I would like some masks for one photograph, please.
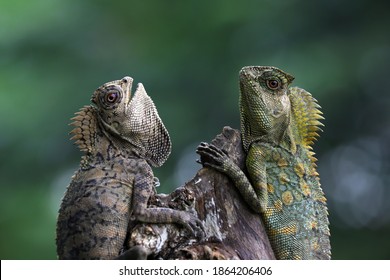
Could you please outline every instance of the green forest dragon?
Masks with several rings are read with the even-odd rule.
[[[240,83],[240,97],[239,102],[242,140],[244,149],[246,153],[246,169],[245,173],[222,151],[211,144],[201,143],[197,150],[204,165],[215,169],[227,175],[232,180],[247,203],[255,212],[261,215],[272,247],[277,259],[330,259],[331,253],[329,223],[325,196],[320,186],[319,175],[316,170],[316,159],[312,150],[312,146],[318,135],[323,117],[318,104],[311,94],[304,90],[296,87],[289,87],[294,78],[290,75],[275,67],[261,66],[250,66],[242,68],[239,75]]]

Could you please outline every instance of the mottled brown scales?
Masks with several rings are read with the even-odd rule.
[[[122,79],[104,84],[95,91],[92,97],[93,106],[87,106],[81,109],[73,119],[72,138],[84,153],[79,170],[75,173],[62,201],[57,222],[57,254],[60,259],[108,259],[145,258],[147,252],[141,248],[129,248],[128,237],[135,222],[160,223],[176,223],[182,225],[192,233],[198,233],[202,227],[201,222],[188,213],[166,208],[147,208],[148,199],[155,193],[155,178],[151,166],[161,166],[169,155],[171,148],[170,138],[162,122],[152,101],[145,91],[143,85],[139,83],[135,95],[131,97],[132,78],[126,77]]]
[[[325,197],[320,186],[319,176],[316,170],[316,159],[312,150],[312,146],[318,135],[323,117],[318,104],[311,94],[300,88],[288,88],[294,77],[274,67],[255,66],[243,67],[240,73],[240,108],[241,130],[244,149],[247,153],[246,166],[248,176],[233,163],[231,159],[215,146],[203,143],[197,148],[203,164],[224,173],[230,177],[250,207],[262,216],[268,236],[276,257],[280,259],[330,259],[331,254],[329,224]]]

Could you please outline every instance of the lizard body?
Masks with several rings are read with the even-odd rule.
[[[316,170],[316,160],[312,151],[312,144],[318,136],[320,121],[323,117],[318,104],[311,94],[300,88],[288,88],[294,77],[275,67],[255,66],[243,67],[240,73],[240,115],[243,146],[247,154],[246,165],[248,176],[222,151],[212,145],[201,143],[197,150],[204,165],[214,168],[230,177],[233,181],[247,203],[253,210],[261,215],[276,258],[281,259],[330,259],[329,223],[325,197],[320,186],[319,176]]]
[[[71,133],[81,151],[85,153],[81,161],[79,170],[75,173],[62,201],[57,222],[57,254],[60,259],[106,259],[123,258],[128,255],[145,255],[142,249],[132,252],[127,243],[132,228],[137,221],[151,223],[178,223],[193,233],[199,230],[202,226],[199,220],[186,212],[165,208],[147,208],[148,199],[155,193],[155,178],[151,166],[161,166],[169,155],[171,148],[169,135],[162,122],[152,101],[141,83],[131,98],[132,78],[126,76],[122,79],[104,84],[95,91],[91,100],[95,106],[84,106],[72,120],[74,128]]]

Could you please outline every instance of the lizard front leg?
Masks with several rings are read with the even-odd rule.
[[[247,166],[250,168],[249,173],[253,172],[252,167],[255,168],[257,176],[253,176],[254,181],[253,185],[245,174],[223,151],[211,144],[205,143],[201,143],[198,147],[196,152],[201,156],[201,162],[204,166],[213,168],[229,177],[234,183],[248,205],[257,213],[264,213],[266,209],[268,201],[268,197],[266,179],[266,173],[265,166],[262,161],[261,157],[255,154],[250,156],[248,155],[249,160],[253,160],[256,164]]]
[[[190,231],[192,235],[203,238],[204,234],[204,226],[200,220],[188,212],[166,208],[148,208],[147,205],[149,199],[152,194],[154,189],[153,187],[154,181],[143,174],[140,173],[135,176],[134,183],[132,208],[133,212],[132,214],[133,218],[139,221],[149,223],[175,223],[181,225],[189,231]]]

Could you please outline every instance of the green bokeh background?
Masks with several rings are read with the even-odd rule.
[[[296,77],[294,84],[308,90],[319,100],[326,118],[324,132],[315,147],[323,188],[328,197],[334,259],[390,259],[390,182],[389,177],[390,103],[389,80],[390,58],[390,5],[385,0],[330,0],[314,1],[304,0],[176,1],[28,0],[9,1],[3,0],[0,6],[0,259],[55,259],[55,224],[59,203],[72,174],[77,168],[81,154],[69,140],[69,120],[78,109],[88,103],[93,90],[105,82],[131,75],[136,82],[142,82],[155,103],[172,139],[174,150],[165,165],[155,171],[161,182],[160,192],[169,192],[191,178],[197,170],[195,147],[201,141],[210,141],[226,125],[239,129],[238,98],[238,72],[244,65],[271,65],[279,67]]]

